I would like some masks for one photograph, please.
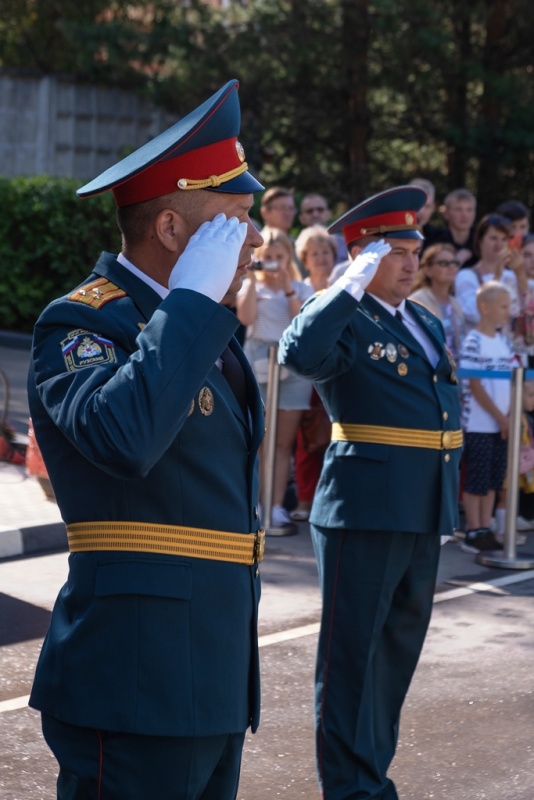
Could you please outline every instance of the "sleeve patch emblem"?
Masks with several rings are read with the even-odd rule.
[[[114,343],[98,334],[82,330],[76,330],[69,333],[66,339],[61,342],[62,354],[68,371],[74,371],[82,368],[117,362]]]

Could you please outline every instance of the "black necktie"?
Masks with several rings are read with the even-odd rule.
[[[395,313],[395,317],[403,324],[404,324],[404,319],[402,314],[398,309]]]
[[[246,380],[245,373],[242,366],[237,358],[227,345],[222,354],[222,373],[233,392],[242,410],[245,419],[248,419],[247,408],[248,410],[247,397]]]

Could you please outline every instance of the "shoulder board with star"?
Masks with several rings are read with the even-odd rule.
[[[421,311],[426,312],[422,314],[423,318],[427,321],[432,321],[440,318],[433,311],[420,300],[416,299],[409,298],[409,302],[419,307]],[[425,313],[430,315],[430,319],[427,317],[425,317]]]
[[[86,304],[94,308],[100,308],[108,302],[115,299],[127,296],[127,292],[117,286],[106,278],[101,277],[81,287],[69,296],[69,300]]]

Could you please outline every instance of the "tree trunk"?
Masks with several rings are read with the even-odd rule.
[[[367,147],[370,134],[370,128],[367,104],[368,77],[367,66],[370,31],[369,14],[369,0],[341,0],[341,30],[344,73],[347,127],[346,146],[346,157],[348,173],[348,187],[351,204],[357,203],[369,195],[369,168]]]
[[[489,11],[486,27],[486,39],[482,62],[484,84],[479,122],[480,136],[480,149],[477,194],[485,211],[490,211],[506,198],[500,196],[495,170],[497,155],[502,148],[502,137],[500,131],[502,123],[502,111],[498,97],[495,92],[495,82],[498,78],[504,61],[505,38],[507,33],[509,11],[507,0],[488,1]]]
[[[467,94],[468,82],[465,64],[472,59],[471,32],[471,13],[466,2],[460,0],[455,4],[456,10],[452,22],[456,40],[458,56],[457,60],[458,68],[446,89],[446,118],[453,131],[454,143],[449,143],[447,150],[448,186],[449,190],[465,186],[467,168],[468,152],[464,144],[467,138],[469,123],[467,103]]]

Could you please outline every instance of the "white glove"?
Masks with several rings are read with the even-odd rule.
[[[334,284],[345,290],[357,300],[361,300],[365,289],[372,280],[377,271],[379,265],[382,258],[390,252],[391,246],[382,239],[377,242],[371,242],[360,252],[344,273]]]
[[[218,213],[213,220],[202,223],[190,239],[185,249],[178,259],[169,277],[169,289],[183,288],[198,292],[219,303],[225,295],[234,277],[238,264],[239,255],[247,234],[247,224],[234,217],[227,219],[225,213]]]

